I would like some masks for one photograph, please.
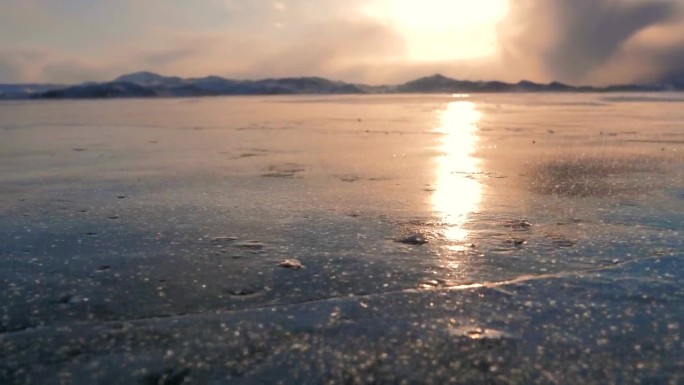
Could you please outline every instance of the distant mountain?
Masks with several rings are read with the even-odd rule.
[[[684,90],[684,73],[679,73],[670,76],[664,79],[659,85],[667,90]]]
[[[311,77],[253,80],[235,80],[214,76],[199,78],[184,79],[177,77],[168,77],[148,72],[139,72],[118,77],[113,83],[126,82],[149,88],[161,96],[201,96],[224,95],[265,95],[288,94],[348,94],[365,93],[360,87],[347,83],[333,81],[318,77]]]
[[[147,87],[152,87],[164,85],[178,85],[183,83],[183,79],[179,77],[169,77],[146,71],[139,72],[123,75],[115,79],[114,82],[125,83],[131,83]]]
[[[575,92],[580,91],[578,88],[560,83],[554,82],[547,84],[540,84],[525,80],[519,82],[514,84],[497,81],[462,81],[449,78],[439,74],[421,78],[404,84],[397,87],[398,92],[413,93],[478,93],[485,92],[489,93],[512,92]]]
[[[253,83],[258,91],[258,93],[291,94],[354,94],[363,93],[362,89],[355,85],[343,82],[333,81],[318,77],[304,77],[301,78],[264,79]]]
[[[381,94],[404,93],[493,93],[516,92],[639,92],[684,91],[684,76],[674,77],[659,84],[641,85],[618,85],[600,88],[587,86],[577,87],[557,82],[544,84],[523,80],[517,83],[509,83],[497,81],[481,81],[457,80],[438,74],[413,80],[399,85],[373,86],[335,81],[319,77],[304,77],[274,78],[258,80],[237,80],[214,76],[198,78],[184,78],[173,76],[165,76],[146,71],[142,71],[121,76],[109,82],[101,83],[92,82],[69,86],[48,84],[0,84],[0,99],[81,98],[168,97],[188,97],[234,95],[279,95],[302,94]]]
[[[110,98],[133,97],[152,97],[157,95],[153,90],[136,84],[125,82],[110,82],[108,83],[79,85],[47,91],[39,94],[38,98],[56,99],[54,98],[62,99],[66,98],[71,99]]]
[[[48,84],[0,84],[0,99],[21,99],[26,98],[31,95],[37,94],[58,88],[65,87],[64,85]]]

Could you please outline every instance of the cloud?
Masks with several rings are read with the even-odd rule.
[[[395,83],[439,72],[455,78],[550,81],[602,84],[638,81],[656,81],[684,74],[684,4],[679,0],[510,0],[509,13],[497,28],[498,51],[490,57],[458,61],[418,62],[407,59],[407,43],[398,26],[363,12],[366,0],[250,0],[208,0],[199,4],[186,2],[113,0],[74,3],[68,6],[49,0],[8,0],[0,3],[0,82],[38,81],[71,82],[109,80],[125,72],[149,70],[171,75],[190,76],[216,75],[245,78],[315,75],[356,82]]]
[[[55,65],[63,61],[58,54],[52,51],[44,49],[26,48],[19,48],[17,49],[10,49],[0,52],[0,81],[5,82],[23,82],[46,81],[52,80],[45,75],[46,66]]]
[[[527,75],[576,83],[584,81],[605,82],[609,80],[632,81],[642,69],[637,61],[643,61],[629,52],[633,47],[634,39],[645,31],[657,27],[666,28],[681,25],[680,6],[676,1],[646,0],[511,0],[510,14],[499,27],[500,45],[500,60],[511,64],[514,71]],[[612,76],[606,68],[620,69],[616,59],[622,60],[622,64],[628,71],[622,70],[620,76]],[[654,44],[658,41],[643,41],[639,44]],[[639,51],[646,52],[650,50],[643,46]]]
[[[36,66],[37,61],[43,59],[44,55],[43,53],[35,50],[22,50],[10,51],[0,52],[0,80],[23,82],[35,80],[37,74],[42,70]]]
[[[287,6],[285,3],[278,1],[277,1],[273,3],[274,8],[279,11],[285,11],[287,10]]]
[[[112,60],[103,61],[84,58],[63,53],[53,49],[42,47],[25,48],[19,47],[0,51],[0,83],[29,83],[36,82],[59,83],[78,83],[88,80],[97,80],[101,81],[110,79],[112,75],[124,68],[119,62]]]
[[[134,71],[138,69],[147,69],[171,75],[192,76],[196,77],[210,75],[234,76],[243,72],[252,65],[254,61],[276,48],[270,40],[249,34],[202,32],[181,32],[173,33],[169,32],[163,40],[153,48],[149,48],[144,45],[126,48],[126,55],[129,59],[129,71]]]
[[[288,35],[280,40],[268,34],[246,34],[222,32],[160,32],[165,38],[153,48],[148,48],[145,44],[124,48],[125,53],[118,54],[128,59],[126,64],[131,71],[143,68],[169,74],[178,74],[184,76],[204,76],[210,74],[241,78],[251,78],[297,76],[323,76],[351,81],[376,82],[382,77],[375,76],[374,72],[384,66],[392,66],[403,50],[403,41],[400,35],[390,27],[371,20],[360,20],[339,19],[326,23],[314,23],[291,30],[284,28],[283,34]],[[312,34],[312,29],[318,33]]]
[[[267,73],[276,76],[318,75],[346,79],[350,81],[369,82],[377,81],[377,76],[359,69],[366,67],[393,66],[404,50],[404,43],[402,37],[390,27],[370,20],[359,21],[339,20],[334,23],[320,23],[309,26],[317,34],[307,34],[299,38],[296,43],[287,46],[277,47],[253,62],[243,75],[256,76]]]

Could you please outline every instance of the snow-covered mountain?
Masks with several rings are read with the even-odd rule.
[[[256,80],[240,80],[228,79],[217,76],[210,76],[199,78],[191,78],[185,79],[177,77],[168,77],[149,72],[139,72],[118,77],[113,83],[125,82],[135,84],[150,89],[156,96],[200,96],[223,95],[257,95],[286,94],[328,94],[363,93],[362,89],[352,84],[333,81],[318,77],[285,78]]]
[[[425,77],[408,82],[397,87],[398,92],[415,93],[415,92],[428,93],[470,93],[485,92],[489,93],[504,92],[577,92],[597,90],[592,88],[580,88],[571,86],[557,82],[553,82],[548,84],[540,84],[525,80],[519,82],[514,84],[498,81],[465,81],[452,79],[439,74]]]
[[[112,81],[103,83],[90,82],[71,86],[47,84],[0,84],[0,99],[57,98],[112,98],[135,97],[185,97],[231,95],[323,94],[424,93],[533,92],[631,92],[684,91],[684,76],[654,85],[621,85],[599,88],[589,86],[577,87],[555,82],[544,84],[523,80],[517,83],[509,83],[497,81],[480,81],[458,80],[438,74],[421,78],[398,85],[374,86],[334,81],[319,77],[305,77],[273,78],[258,80],[237,80],[214,76],[198,78],[184,78],[173,76],[165,76],[150,72],[143,71],[120,76]]]
[[[182,84],[184,80],[179,77],[169,77],[146,71],[139,72],[123,75],[115,79],[114,82],[131,83],[147,87],[151,87],[167,85],[178,85]]]

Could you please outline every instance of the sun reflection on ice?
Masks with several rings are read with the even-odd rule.
[[[481,171],[479,167],[480,162],[474,155],[478,141],[478,125],[481,115],[474,102],[460,100],[449,103],[441,116],[439,126],[434,130],[442,135],[441,142],[438,149],[442,154],[436,158],[436,180],[432,197],[433,210],[439,214],[446,225],[444,236],[453,243],[462,243],[467,239],[468,233],[464,226],[469,214],[476,210],[482,199],[482,186],[476,177]],[[452,249],[462,249],[463,245],[458,245]]]

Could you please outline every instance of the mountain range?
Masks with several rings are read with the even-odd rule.
[[[99,83],[91,82],[74,85],[54,84],[0,84],[0,99],[66,99],[144,97],[185,97],[235,95],[278,95],[301,94],[380,94],[403,93],[491,93],[514,92],[641,92],[684,91],[684,78],[656,84],[630,84],[601,87],[582,86],[578,87],[556,82],[545,84],[524,80],[517,83],[509,83],[497,81],[477,81],[457,80],[437,74],[396,85],[375,86],[335,81],[319,77],[272,78],[259,80],[237,80],[214,76],[198,78],[184,78],[173,76],[164,76],[150,72],[138,72],[117,77],[114,81]]]

